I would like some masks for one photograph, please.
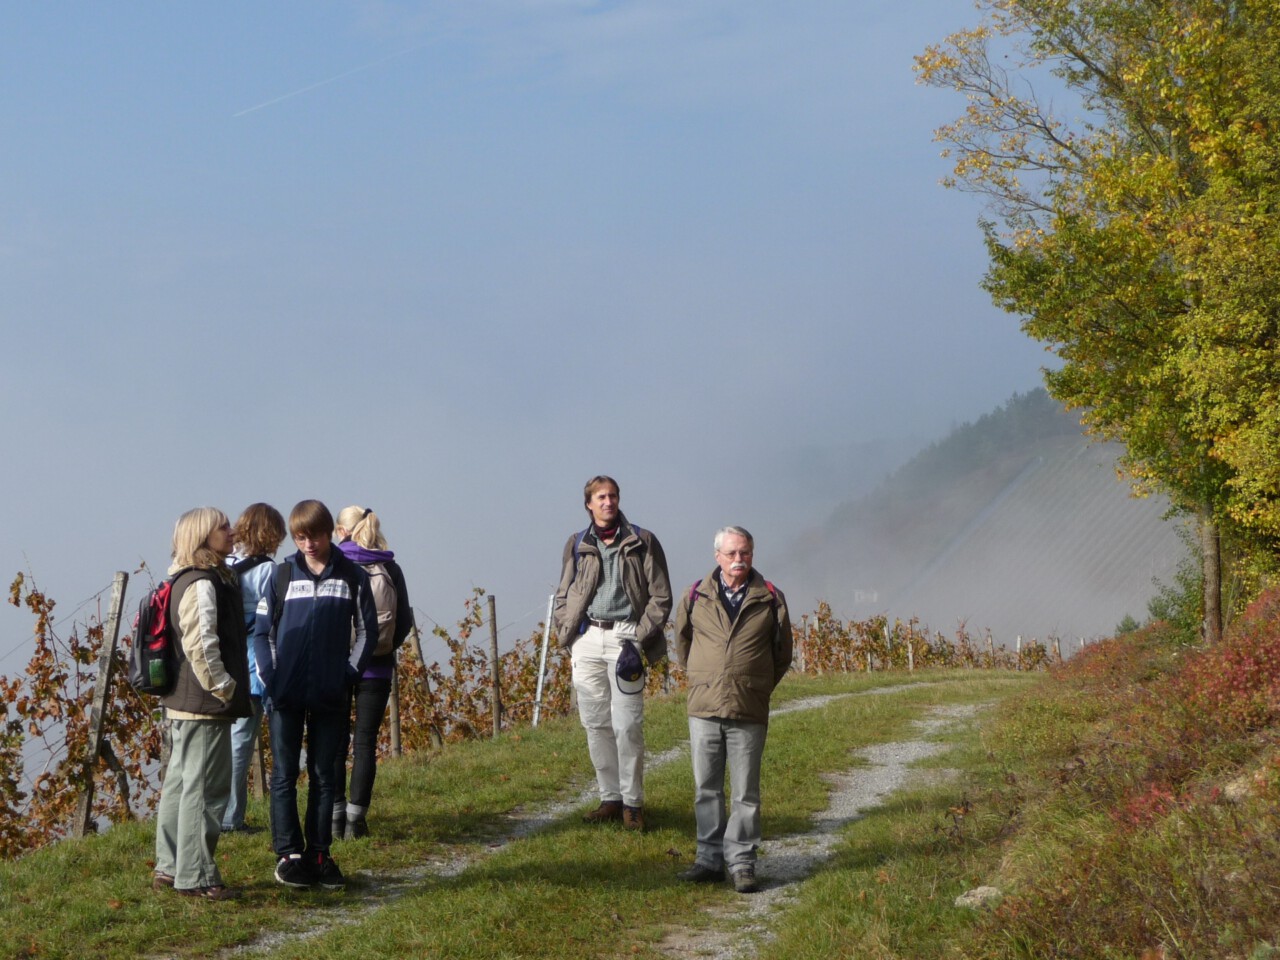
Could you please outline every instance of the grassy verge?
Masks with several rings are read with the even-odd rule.
[[[692,858],[692,785],[687,758],[651,769],[647,777],[649,832],[641,836],[583,825],[574,813],[542,831],[489,852],[489,840],[510,830],[510,813],[574,797],[591,779],[584,741],[576,720],[560,719],[492,741],[463,744],[381,766],[370,839],[338,844],[334,851],[350,881],[346,894],[292,893],[273,883],[268,834],[225,837],[219,848],[226,881],[243,895],[229,904],[194,903],[149,890],[153,835],[148,824],[127,824],[87,841],[62,843],[0,868],[0,956],[69,957],[208,956],[268,934],[280,936],[269,956],[309,958],[392,957],[583,957],[656,955],[655,946],[669,930],[723,922],[741,903],[727,887],[691,889],[673,878]],[[948,907],[956,892],[988,872],[995,856],[964,827],[958,835],[950,812],[960,801],[960,787],[950,784],[907,793],[853,826],[847,846],[800,890],[799,902],[775,921],[778,937],[764,949],[775,956],[897,956],[900,946],[973,919]],[[775,705],[818,694],[850,694],[897,684],[896,693],[836,698],[819,708],[778,716],[771,725],[764,772],[765,838],[804,832],[828,795],[821,774],[850,768],[852,751],[874,743],[914,738],[912,723],[932,706],[993,701],[1038,680],[1024,674],[954,671],[925,674],[788,678]],[[687,739],[682,701],[668,699],[647,705],[646,738],[651,757]],[[932,765],[990,767],[976,733],[956,734],[951,750]],[[462,852],[474,862],[457,876],[442,877],[428,866]],[[264,824],[266,810],[254,803],[249,820]]]

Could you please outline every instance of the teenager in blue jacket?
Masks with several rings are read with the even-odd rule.
[[[285,561],[284,572],[271,580],[258,607],[255,634],[256,668],[265,690],[272,744],[271,823],[277,882],[292,888],[344,889],[345,879],[331,855],[332,829],[331,812],[336,794],[335,765],[345,737],[349,689],[362,674],[377,637],[377,614],[367,573],[331,545],[335,520],[319,500],[303,500],[290,513],[289,527],[298,552]],[[298,823],[297,786],[304,735],[307,749],[308,791],[305,824]]]

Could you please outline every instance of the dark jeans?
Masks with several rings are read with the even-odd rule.
[[[332,842],[331,810],[337,791],[334,776],[335,763],[343,744],[347,722],[342,711],[275,710],[271,713],[269,725],[273,758],[271,781],[271,822],[273,845],[277,857],[297,853],[328,853]],[[299,822],[297,803],[297,786],[304,735],[306,739],[308,790],[304,832]]]
[[[345,731],[342,749],[335,766],[336,800],[342,802],[348,799],[351,804],[365,808],[370,806],[373,787],[376,775],[376,761],[378,734],[386,712],[391,690],[391,678],[361,678],[350,693],[356,709],[353,734],[349,726]],[[349,798],[344,795],[347,750],[349,742],[353,742],[353,759],[351,769]]]

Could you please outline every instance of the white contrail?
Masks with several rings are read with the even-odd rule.
[[[421,49],[426,45],[420,45],[387,55],[376,60],[348,70],[336,75],[292,91],[250,107],[233,114],[231,118],[237,118],[262,109],[333,83],[357,73],[370,69],[391,60]]]

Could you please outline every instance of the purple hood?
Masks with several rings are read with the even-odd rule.
[[[360,564],[379,563],[384,563],[394,559],[394,552],[390,550],[369,549],[361,546],[354,541],[349,540],[339,543],[338,547],[348,559]]]

